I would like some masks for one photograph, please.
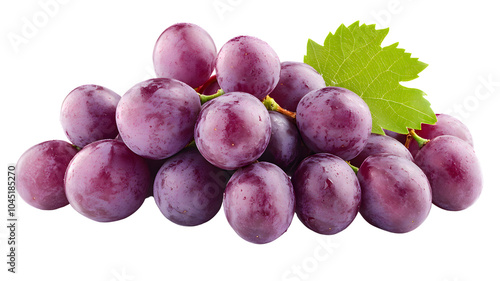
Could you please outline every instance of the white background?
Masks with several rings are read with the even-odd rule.
[[[328,1],[267,1],[234,0],[148,1],[76,1],[1,1],[0,8],[0,61],[2,142],[1,153],[3,170],[31,146],[48,139],[65,139],[58,119],[61,102],[70,91],[79,85],[91,83],[103,85],[121,94],[136,83],[152,76],[152,51],[156,39],[165,28],[177,22],[194,22],[209,32],[219,48],[229,39],[238,35],[253,35],[267,41],[283,60],[303,60],[308,37],[320,43],[342,23],[348,25],[358,20],[391,29],[383,45],[396,43],[430,65],[419,78],[408,84],[426,91],[436,113],[448,112],[462,119],[470,128],[483,169],[484,187],[481,197],[471,208],[461,212],[449,212],[433,207],[427,220],[416,230],[407,234],[392,234],[372,227],[359,215],[348,229],[334,236],[321,236],[307,229],[295,218],[287,233],[268,245],[253,245],[239,238],[228,224],[222,211],[207,224],[192,228],[177,226],[164,218],[150,197],[132,217],[113,223],[98,223],[81,216],[69,206],[55,211],[40,211],[18,200],[18,275],[7,274],[5,262],[7,253],[6,190],[0,193],[0,212],[3,222],[0,230],[1,280],[82,280],[105,281],[176,280],[413,280],[440,281],[500,280],[499,263],[500,242],[498,160],[498,133],[500,81],[499,6],[495,1],[406,1],[402,0]],[[21,43],[13,44],[10,37],[22,37]],[[47,8],[39,3],[57,3]]]

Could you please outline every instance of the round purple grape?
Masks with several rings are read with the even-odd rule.
[[[62,104],[60,115],[60,121],[64,131],[69,140],[78,147],[83,147],[92,142],[103,139],[111,139],[116,137],[118,133],[115,116],[116,108],[121,96],[104,87],[96,85],[83,85],[74,89],[67,95]]]
[[[127,217],[134,213],[141,206],[147,195],[150,184],[150,178],[149,169],[144,159],[130,151],[124,143],[117,140],[102,140],[90,144],[83,148],[70,162],[65,177],[65,187],[67,198],[72,207],[81,214],[95,221],[104,222],[116,221]]]
[[[350,160],[359,154],[365,146],[370,135],[372,127],[372,120],[370,111],[366,103],[357,95],[351,91],[343,88],[335,87],[326,87],[311,92],[302,98],[297,107],[296,118],[297,126],[305,144],[312,150],[317,153],[322,152],[334,154],[346,160]]]
[[[361,198],[361,190],[356,175],[350,166],[342,159],[337,156],[325,153],[318,153],[303,160],[295,172],[292,181],[296,198],[296,212],[299,219],[305,226],[314,231],[321,234],[335,234],[347,228],[355,218],[358,212]]]
[[[158,172],[154,184],[154,196],[156,204],[164,216],[171,221],[177,224],[185,226],[194,226],[202,224],[208,221],[214,217],[222,206],[222,202],[224,189],[229,178],[229,173],[212,165],[204,159],[202,155],[193,147],[188,147],[165,162]]]
[[[21,198],[30,205],[36,208],[44,210],[54,210],[65,206],[69,203],[66,196],[64,186],[64,176],[69,163],[78,151],[75,147],[67,142],[59,140],[51,140],[35,145],[22,154],[17,163],[16,168],[16,189]]]
[[[368,157],[362,164],[357,174],[361,188],[362,199],[361,200],[360,213],[366,221],[378,228],[395,233],[404,233],[412,231],[422,224],[429,214],[432,203],[431,187],[424,172],[413,162],[405,158],[388,154],[379,154]]]
[[[433,203],[437,206],[443,209],[453,211],[463,210],[471,206],[478,198],[482,190],[482,175],[478,159],[472,147],[469,143],[457,137],[448,135],[443,135],[433,139],[420,149],[415,159],[415,163],[423,170],[429,180],[432,190]]]
[[[146,158],[155,159],[163,159],[171,156],[183,149],[193,138],[194,125],[201,108],[199,96],[193,89],[186,84],[175,79],[163,78],[155,78],[137,84],[124,94],[118,105],[116,113],[116,120],[121,137],[126,145],[135,153]]]
[[[295,62],[287,61],[281,63],[281,69],[279,82],[272,92],[269,94],[281,107],[293,112],[295,112],[298,104],[301,98],[311,91],[326,87],[323,77],[313,68],[309,65],[301,62]]]
[[[279,80],[281,67],[278,55],[275,52],[267,43],[257,38],[249,36],[240,36],[232,39],[223,45],[218,54],[215,67],[218,83],[225,92],[244,92],[249,93],[261,100],[267,96],[276,86]]]
[[[202,28],[192,23],[177,23],[166,29],[159,37],[154,48],[153,55],[153,60],[155,71],[158,77],[167,78],[172,78],[183,82],[194,88],[203,84],[211,75],[215,67],[215,62],[217,54],[217,50],[214,42],[210,35]]]
[[[271,134],[271,124],[269,114],[264,105],[255,97],[247,93],[237,92],[227,93],[204,104],[196,122],[194,137],[197,146],[201,154],[212,164],[220,168],[228,170],[233,170],[247,165],[258,159],[264,152],[269,142]]]
[[[290,225],[294,215],[295,199],[292,185],[288,176],[277,166],[271,163],[265,162],[258,162],[237,170],[230,179],[225,190],[223,204],[226,217],[229,223],[238,235],[247,241],[258,244],[268,243],[278,238],[287,230]]]

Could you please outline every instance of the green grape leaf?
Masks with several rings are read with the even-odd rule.
[[[309,38],[307,46],[307,53],[303,61],[315,68],[324,78],[327,86],[333,86],[346,88],[358,94],[369,106],[372,116],[372,133],[384,134],[383,128],[400,133],[408,133],[407,128],[421,129],[421,123],[434,124],[437,120],[435,115],[425,97],[425,93],[418,89],[404,87],[399,82],[412,80],[418,77],[418,74],[428,66],[416,58],[411,58],[411,54],[397,47],[397,43],[382,48],[381,44],[390,29],[375,30],[375,25],[359,25],[358,21],[348,27],[341,25],[334,34],[329,33],[324,42],[324,47]]]

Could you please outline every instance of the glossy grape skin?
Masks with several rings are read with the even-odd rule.
[[[422,124],[421,130],[415,130],[415,133],[419,136],[426,139],[432,139],[439,136],[446,135],[451,135],[459,138],[467,142],[471,146],[473,147],[473,141],[472,136],[466,125],[459,120],[452,116],[445,114],[436,114],[437,120],[436,124],[432,125],[426,124]],[[415,158],[419,150],[418,144],[413,138],[410,143],[408,148]]]
[[[212,165],[204,159],[202,155],[193,147],[188,147],[165,162],[158,172],[154,184],[154,196],[156,204],[164,216],[171,221],[177,224],[185,226],[194,226],[202,224],[208,221],[214,217],[222,206],[222,202],[224,189],[229,178],[229,173]]]
[[[159,37],[154,48],[153,55],[153,60],[155,71],[158,77],[165,78],[172,78],[183,82],[194,88],[203,84],[211,75],[215,67],[215,62],[217,54],[217,50],[214,42],[210,35],[202,28],[192,23],[177,23],[166,29]]]
[[[218,83],[225,92],[244,92],[252,94],[260,100],[266,97],[276,86],[279,80],[280,72],[281,68],[278,56],[272,48],[265,42],[257,38],[249,36],[240,36],[232,39],[223,45],[218,54],[215,67]]]
[[[64,177],[68,164],[78,151],[74,146],[67,142],[59,140],[50,140],[33,146],[23,153],[19,159],[16,166],[16,190],[22,199],[30,205],[36,208],[44,210],[54,210],[68,205],[69,203],[66,197],[64,186]]]
[[[259,160],[273,163],[277,165],[285,171],[293,165],[299,153],[300,139],[297,127],[290,118],[280,113],[273,111],[269,112],[271,124],[271,135],[269,143],[266,149]]]
[[[293,185],[296,198],[296,212],[298,217],[306,227],[320,234],[335,234],[347,228],[355,218],[359,209],[361,197],[361,189],[356,175],[350,166],[340,157],[325,153],[319,153],[308,157],[300,164],[292,178]]]
[[[292,185],[288,176],[277,166],[271,163],[265,162],[258,162],[237,170],[230,179],[225,190],[223,204],[226,217],[229,223],[238,235],[247,241],[258,244],[268,243],[278,238],[287,230],[290,225],[294,215],[295,198]]]
[[[115,138],[118,133],[115,117],[116,108],[120,99],[119,95],[107,88],[96,85],[83,85],[76,88],[69,93],[63,101],[60,113],[60,121],[64,131],[70,142],[79,147],[83,147],[92,142],[103,139]]]
[[[124,94],[117,107],[116,118],[120,135],[126,145],[135,153],[146,158],[155,159],[163,159],[171,156],[180,151],[192,140],[194,127],[201,105],[198,94],[190,87],[184,83],[173,79],[165,78],[155,78],[138,83]]]
[[[272,92],[269,95],[283,108],[295,112],[298,104],[301,98],[311,91],[326,87],[323,77],[313,68],[309,65],[301,62],[286,61],[281,63],[281,69],[279,82]]]
[[[140,207],[147,196],[150,180],[149,169],[144,159],[130,151],[124,143],[117,140],[102,140],[90,144],[85,147],[73,158],[68,167],[65,177],[65,188],[68,201],[75,210],[86,217],[99,222],[107,222],[116,221],[127,217],[134,213]]]
[[[405,146],[395,139],[388,136],[375,134],[371,134],[365,147],[358,155],[349,162],[358,168],[366,158],[372,155],[380,153],[386,153],[394,155],[405,158],[411,161],[414,160],[410,152]]]
[[[296,118],[298,128],[304,142],[310,149],[317,153],[322,152],[330,153],[338,156],[346,160],[350,160],[359,154],[363,149],[366,144],[372,128],[372,120],[370,111],[366,103],[357,95],[351,91],[343,88],[335,87],[327,87],[310,92],[302,98],[297,107]]]
[[[414,162],[423,170],[430,182],[432,189],[433,203],[437,206],[443,209],[453,211],[463,210],[471,206],[478,198],[482,190],[482,175],[478,159],[475,154],[474,149],[466,141],[454,136],[444,135],[433,139],[419,150]]]
[[[264,152],[269,142],[271,134],[271,124],[269,114],[264,105],[255,97],[247,93],[237,92],[227,93],[204,104],[196,122],[194,138],[196,145],[203,156],[212,164],[220,168],[228,170],[233,170],[247,165],[258,159]]]
[[[431,188],[426,176],[418,166],[408,159],[388,154],[379,154],[368,157],[362,164],[357,174],[361,189],[362,196],[360,209],[360,213],[367,222],[381,229],[395,233],[405,233],[413,230],[422,224],[429,214],[432,202]]]

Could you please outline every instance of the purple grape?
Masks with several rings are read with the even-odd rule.
[[[357,95],[351,91],[343,88],[335,87],[327,87],[310,92],[302,98],[297,107],[297,112],[296,119],[298,128],[305,144],[315,152],[324,152],[334,154],[346,160],[352,159],[362,151],[366,144],[372,128],[372,120],[370,111],[366,103]]]
[[[381,153],[386,153],[394,155],[405,158],[413,162],[413,158],[409,150],[405,146],[395,139],[388,136],[375,134],[371,134],[365,147],[361,152],[361,153],[350,161],[351,164],[357,167],[359,167],[365,159],[369,156]]]
[[[64,186],[64,177],[68,164],[78,151],[76,148],[67,142],[59,140],[51,140],[35,145],[22,154],[17,163],[16,168],[16,190],[23,200],[33,207],[44,210],[53,210],[65,206],[69,203],[66,197]]]
[[[269,143],[266,149],[259,160],[273,163],[277,165],[285,171],[289,169],[294,163],[299,153],[300,137],[296,126],[290,118],[278,112],[271,111],[269,112],[271,124],[271,135]]]
[[[229,178],[229,173],[212,165],[203,158],[196,148],[189,147],[172,157],[168,159],[160,169],[156,177],[154,185],[154,196],[156,204],[164,216],[171,221],[177,224],[185,226],[194,226],[202,224],[213,218],[221,208],[224,189]]]
[[[215,67],[215,62],[217,54],[217,50],[214,42],[210,35],[203,29],[195,24],[187,23],[179,23],[171,26],[164,31],[157,40],[153,53],[153,60],[155,71],[158,77],[167,78],[172,78],[183,82],[194,88],[203,84],[211,75]]]
[[[171,156],[183,149],[192,140],[195,122],[201,108],[199,96],[193,89],[184,83],[173,79],[165,78],[156,78],[139,83],[124,94],[117,107],[116,118],[120,135],[126,145],[135,153],[141,156],[152,159],[163,159]]]
[[[361,188],[362,199],[361,200],[360,213],[367,222],[379,228],[390,232],[399,233],[405,233],[413,230],[423,223],[429,214],[432,202],[431,188],[426,176],[418,166],[408,159],[388,154],[378,154],[368,157],[362,164],[357,174]]]
[[[225,190],[223,204],[226,217],[229,223],[238,235],[247,241],[258,244],[268,243],[278,238],[287,230],[291,223],[294,213],[295,199],[292,185],[288,176],[277,166],[271,163],[265,162],[258,162],[237,170],[230,179]]]
[[[204,104],[196,122],[194,137],[197,146],[201,154],[212,164],[220,168],[228,170],[233,170],[247,165],[258,159],[263,153],[268,145],[271,134],[271,123],[268,111],[262,103],[256,98],[248,93],[238,92],[227,93]]]
[[[147,196],[148,188],[150,184],[150,176],[148,167],[144,159],[130,151],[124,143],[117,140],[102,140],[90,144],[85,147],[71,160],[65,176],[66,194],[69,202],[74,209],[83,215],[95,221],[104,222],[116,221],[127,217],[134,213],[140,207]]]
[[[456,211],[465,209],[471,206],[479,197],[482,190],[482,176],[479,162],[471,145],[465,141],[455,136],[443,135],[433,139],[419,150],[414,162],[423,170],[429,180],[432,190],[433,203],[440,208],[447,210]]]
[[[115,138],[118,133],[115,117],[116,108],[120,98],[118,94],[104,87],[96,85],[82,85],[71,91],[63,101],[60,114],[60,121],[67,137],[74,144],[79,147],[83,147],[88,144],[97,140]]]
[[[244,92],[249,93],[261,100],[267,96],[276,86],[279,80],[281,67],[278,56],[272,48],[265,42],[257,38],[249,36],[239,36],[228,41],[219,51],[216,62],[216,68],[217,80],[222,89],[226,92]]]
[[[350,166],[340,157],[325,153],[320,153],[308,157],[301,163],[292,178],[293,185],[296,198],[296,212],[298,217],[306,227],[320,234],[335,234],[347,228],[355,218],[358,212],[361,198],[361,190],[356,175]]]
[[[298,104],[301,98],[311,91],[326,87],[323,77],[313,68],[307,64],[299,62],[292,62],[289,61],[281,63],[281,69],[279,82],[273,91],[269,95],[283,108],[295,112]]]
[[[422,124],[421,130],[415,130],[415,133],[421,137],[427,139],[432,139],[439,136],[446,135],[451,135],[459,138],[467,142],[471,146],[473,147],[473,141],[472,136],[466,125],[454,117],[446,114],[436,114],[437,120],[436,124],[432,125],[426,124]],[[408,148],[415,158],[419,150],[418,144],[413,138],[410,143]]]

